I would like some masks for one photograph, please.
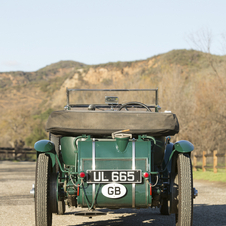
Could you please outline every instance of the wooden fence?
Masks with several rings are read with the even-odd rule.
[[[0,160],[28,160],[30,159],[30,155],[35,155],[36,153],[35,149],[33,148],[18,148],[4,147],[0,147]]]
[[[226,154],[224,153],[220,153],[218,154],[216,150],[211,154],[206,154],[206,151],[203,151],[202,155],[199,155],[193,154],[193,171],[197,171],[197,168],[202,168],[203,172],[204,172],[209,168],[213,168],[213,172],[216,173],[217,173],[218,169],[222,168],[226,169]],[[218,158],[222,157],[224,158],[224,166],[219,166],[218,163]],[[207,159],[208,157],[212,157],[213,159],[212,166],[207,166]],[[199,159],[202,158],[202,166],[198,166],[197,163],[197,159]]]
[[[203,171],[204,172],[209,168],[213,168],[213,172],[216,173],[217,173],[218,169],[223,168],[226,170],[226,153],[219,153],[218,155],[217,151],[213,151],[213,153],[211,154],[206,154],[206,151],[203,151],[202,155],[199,155],[193,154],[192,158],[193,162],[193,171],[197,171],[197,168],[201,168]],[[28,156],[32,155],[36,155],[36,152],[34,148],[18,148],[4,147],[0,147],[0,160],[29,160],[29,158]],[[212,166],[207,166],[207,159],[208,157],[212,157],[213,159]],[[218,163],[218,158],[224,158],[224,166],[219,166]],[[202,166],[198,165],[197,164],[197,159],[199,159],[202,158]]]

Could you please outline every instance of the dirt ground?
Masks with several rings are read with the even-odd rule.
[[[31,162],[22,162],[16,163],[4,161],[0,161],[0,225],[8,226],[12,225],[19,226],[19,225],[28,226],[35,225],[34,210],[34,200],[29,192],[35,179],[35,163]],[[67,208],[64,216],[53,215],[53,225],[67,226],[80,225],[93,225],[91,226],[104,225],[114,226],[119,225],[127,225],[131,226],[144,225],[148,224],[153,226],[157,225],[165,226],[174,225],[174,215],[166,216],[161,216],[158,209],[123,209],[115,210],[101,209],[101,211],[108,214],[91,218],[82,216],[74,216],[75,213],[84,209]],[[226,184],[202,181],[194,181],[194,185],[198,190],[199,194],[194,203],[194,209],[193,226],[226,226]]]

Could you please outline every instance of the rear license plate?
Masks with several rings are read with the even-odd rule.
[[[113,182],[122,183],[142,183],[141,170],[99,170],[87,170],[87,183],[109,183]]]

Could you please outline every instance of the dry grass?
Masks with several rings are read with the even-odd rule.
[[[206,170],[206,172],[203,172],[202,169],[197,169],[197,171],[193,171],[193,178],[196,179],[200,180],[215,181],[226,182],[226,170],[224,169],[218,169],[218,172],[216,173],[213,172],[213,169],[209,168],[211,169]]]

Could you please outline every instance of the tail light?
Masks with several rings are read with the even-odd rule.
[[[86,175],[84,172],[80,172],[79,176],[80,178],[84,178]]]
[[[144,178],[148,178],[150,174],[148,172],[144,172],[143,175]]]

